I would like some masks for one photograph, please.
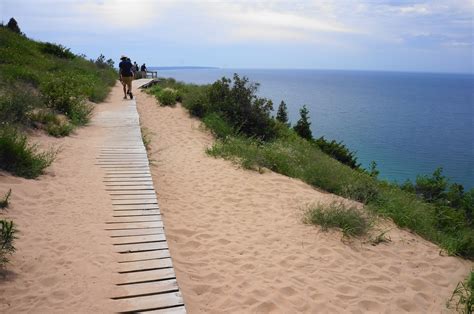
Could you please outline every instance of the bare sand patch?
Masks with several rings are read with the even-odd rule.
[[[154,160],[151,170],[166,229],[167,236],[178,280],[188,311],[192,313],[206,312],[217,313],[268,312],[295,313],[353,312],[357,313],[378,312],[446,312],[445,304],[457,283],[466,277],[473,263],[458,258],[441,256],[439,247],[409,232],[395,228],[388,233],[393,242],[374,246],[359,242],[343,243],[339,232],[323,232],[317,227],[305,225],[301,222],[301,208],[310,203],[330,203],[340,197],[319,191],[300,181],[270,172],[262,174],[241,169],[230,162],[206,156],[205,149],[213,143],[212,137],[200,127],[200,121],[190,118],[183,108],[158,107],[153,97],[137,92],[137,103],[142,125],[152,132],[150,159]]]

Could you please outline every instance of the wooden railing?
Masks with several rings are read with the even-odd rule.
[[[144,78],[157,78],[157,71],[150,71],[146,70],[148,71],[139,71],[135,73],[135,79]]]

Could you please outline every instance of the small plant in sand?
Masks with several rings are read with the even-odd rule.
[[[386,230],[381,232],[370,240],[369,243],[375,246],[381,243],[386,243],[391,242],[391,238],[388,236],[385,235],[391,230]]]
[[[342,203],[334,202],[328,206],[319,204],[317,205],[311,205],[307,210],[304,218],[304,222],[310,224],[320,225],[324,232],[331,228],[339,228],[345,237],[362,236],[367,234],[372,224],[372,219],[360,210],[354,207],[349,207]]]
[[[179,99],[181,99],[180,93],[175,89],[167,87],[165,88],[164,88],[156,94],[156,96],[162,106],[174,106]]]
[[[142,141],[147,151],[151,150],[150,149],[151,139],[152,134],[149,130],[149,129],[145,127],[141,127],[141,129]]]
[[[16,228],[13,222],[14,221],[0,220],[0,267],[3,267],[9,261],[8,258],[15,250],[13,243],[15,238]]]
[[[467,279],[458,283],[450,299],[447,303],[447,307],[451,309],[456,309],[459,313],[472,314],[474,311],[474,270],[471,271]]]
[[[9,199],[11,195],[11,189],[9,189],[9,190],[0,200],[0,209],[3,209],[8,208],[9,204]]]

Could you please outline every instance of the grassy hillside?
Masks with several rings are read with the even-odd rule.
[[[29,39],[21,33],[15,32],[4,26],[0,26],[0,168],[4,169],[18,175],[28,177],[36,177],[51,163],[54,156],[53,152],[40,153],[35,146],[31,146],[22,131],[29,128],[35,128],[43,130],[54,137],[67,136],[78,126],[88,123],[93,109],[92,103],[102,101],[107,95],[111,86],[115,84],[117,77],[116,72],[113,68],[113,62],[104,60],[103,55],[94,62],[72,53],[66,48],[57,44],[39,42]]]
[[[298,178],[311,185],[342,196],[365,203],[368,209],[379,215],[390,218],[400,227],[409,229],[427,239],[440,245],[448,253],[474,259],[474,224],[473,220],[474,190],[466,191],[457,183],[449,184],[440,169],[435,171],[432,177],[419,176],[415,183],[407,183],[401,186],[377,179],[378,172],[373,164],[373,169],[367,170],[361,169],[352,153],[340,142],[312,138],[303,108],[302,117],[295,128],[291,128],[280,111],[276,118],[271,117],[272,105],[268,100],[256,96],[257,85],[250,84],[248,80],[235,75],[233,80],[224,78],[210,85],[201,86],[177,82],[172,79],[163,79],[149,91],[155,95],[162,105],[172,105],[180,100],[191,114],[202,119],[203,123],[214,133],[218,140],[208,151],[210,155],[230,159],[249,169],[261,170],[266,168],[291,177]]]

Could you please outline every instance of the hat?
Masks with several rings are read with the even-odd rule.
[[[128,57],[124,55],[123,54],[120,58],[120,60],[125,59]]]

